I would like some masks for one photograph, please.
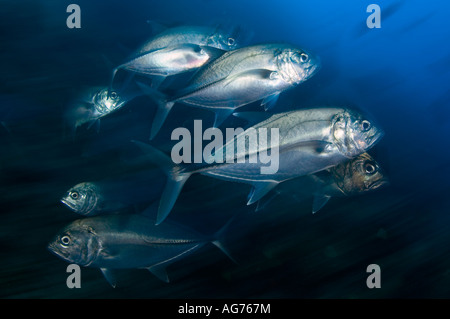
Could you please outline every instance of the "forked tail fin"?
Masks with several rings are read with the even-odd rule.
[[[174,164],[170,157],[169,157],[161,151],[150,145],[137,141],[131,141],[134,143],[148,156],[149,161],[159,166],[163,171],[167,177],[167,181],[161,196],[155,225],[162,223],[169,214],[173,207],[185,183],[191,175],[191,173],[187,173],[181,172],[180,167]]]

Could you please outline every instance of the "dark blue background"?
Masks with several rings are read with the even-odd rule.
[[[449,212],[450,166],[449,136],[450,130],[450,29],[447,18],[450,6],[446,1],[257,1],[169,0],[165,1],[77,1],[81,8],[81,29],[67,29],[66,24],[68,1],[5,1],[0,12],[0,118],[1,122],[0,183],[0,296],[4,298],[285,298],[450,298]],[[79,182],[100,179],[123,171],[123,157],[133,158],[128,143],[131,138],[146,141],[155,107],[149,99],[138,100],[103,120],[100,134],[82,127],[74,142],[63,139],[62,113],[83,86],[107,84],[112,66],[119,63],[154,32],[148,19],[169,25],[218,25],[239,26],[248,44],[267,42],[290,42],[321,56],[322,68],[312,79],[281,96],[276,111],[315,106],[347,106],[362,109],[376,119],[385,132],[383,140],[370,152],[388,173],[392,185],[373,193],[352,198],[334,199],[316,215],[310,214],[310,201],[299,204],[286,197],[275,202],[265,211],[257,213],[244,205],[249,186],[223,182],[196,175],[188,182],[170,217],[212,234],[236,211],[242,211],[242,217],[237,219],[228,239],[230,248],[241,262],[236,266],[214,248],[205,249],[169,268],[173,283],[166,285],[144,270],[121,271],[122,278],[118,288],[112,290],[96,269],[82,269],[82,289],[72,291],[66,287],[66,264],[48,252],[45,246],[59,228],[79,217],[61,205],[59,199],[66,189]],[[205,112],[177,105],[154,143],[167,146],[170,129],[184,123],[185,116],[213,118]],[[379,263],[382,271],[382,289],[366,288],[366,266]],[[381,29],[368,29],[366,7],[373,2],[381,6]]]

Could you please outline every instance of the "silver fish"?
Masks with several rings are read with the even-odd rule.
[[[279,185],[273,192],[272,196],[266,196],[258,201],[257,211],[264,209],[277,195],[284,194],[288,194],[297,199],[302,199],[303,195],[313,195],[313,205],[312,212],[316,213],[333,197],[344,197],[353,196],[373,191],[382,187],[389,185],[389,180],[384,171],[374,159],[368,153],[364,153],[348,161],[318,173],[304,176],[287,181]]]
[[[130,60],[120,65],[114,69],[111,81],[111,88],[113,87],[113,83],[116,73],[121,69],[133,72],[139,74],[143,74],[152,78],[152,87],[156,88],[166,77],[190,71],[199,68],[209,62],[218,57],[226,51],[206,46],[200,46],[196,44],[182,43],[143,53],[134,57]]]
[[[220,150],[225,158],[228,153],[227,148],[233,150],[234,162],[224,161],[220,163],[212,161],[205,161],[211,164],[200,167],[195,165],[174,165],[171,159],[158,150],[144,143],[135,142],[143,151],[151,155],[151,159],[165,170],[168,180],[162,194],[158,211],[157,224],[161,223],[170,212],[184,184],[194,172],[224,180],[252,184],[253,188],[249,195],[248,205],[256,202],[281,182],[297,177],[318,172],[332,167],[348,160],[368,150],[380,139],[383,134],[382,130],[371,121],[357,112],[341,108],[315,108],[282,113],[273,115],[232,138]],[[277,147],[279,155],[277,159],[278,169],[275,173],[267,174],[261,174],[261,168],[266,165],[261,162],[239,161],[269,150],[272,152]],[[269,129],[274,128],[279,129],[279,138],[277,142],[272,140],[269,148],[268,139],[256,139],[255,144],[249,147],[239,148],[239,143],[247,143],[246,135],[251,130],[256,131],[261,128]],[[268,117],[267,113],[241,113],[241,116],[253,119],[260,117]],[[245,149],[241,154],[239,149]]]
[[[142,55],[142,54],[171,46],[182,44],[192,44],[211,47],[227,51],[236,49],[238,45],[238,41],[232,35],[222,31],[220,28],[215,28],[200,26],[181,26],[179,27],[170,28],[158,34],[146,42],[136,51],[136,55]]]
[[[140,215],[109,215],[103,216],[90,217],[74,221],[62,229],[58,233],[49,244],[48,249],[57,256],[70,263],[74,263],[82,266],[100,268],[105,277],[113,287],[117,284],[111,269],[136,269],[140,268],[147,269],[160,279],[168,283],[169,279],[165,268],[176,261],[186,257],[190,254],[209,243],[213,244],[220,248],[225,254],[229,255],[220,240],[229,224],[228,223],[212,237],[202,235],[184,226],[169,222],[157,227],[150,218]]]
[[[174,104],[178,102],[196,107],[204,108],[214,111],[216,116],[213,127],[218,127],[235,109],[247,104],[260,100],[267,111],[275,104],[280,93],[307,80],[319,69],[320,63],[318,58],[302,49],[286,44],[266,44],[246,47],[225,53],[219,58],[210,63],[200,70],[191,81],[187,88],[178,93],[175,97],[169,98],[160,93],[147,89],[147,94],[157,102],[158,108],[152,126],[151,139],[156,135]]]
[[[105,116],[121,108],[129,101],[138,95],[137,91],[129,94],[120,94],[116,91],[110,91],[108,87],[94,87],[87,90],[80,95],[81,96],[71,103],[64,115],[66,124],[68,125],[73,135],[77,128],[85,123],[89,123],[89,127],[95,124],[99,127],[100,122],[100,118]]]
[[[157,171],[151,171],[147,172],[141,172],[138,174],[129,174],[93,182],[82,182],[70,188],[61,199],[61,202],[76,213],[85,216],[92,216],[110,213],[118,211],[141,204],[149,204],[158,199],[162,191],[160,185],[164,183],[164,175]],[[148,209],[141,213],[152,213],[150,206]],[[150,179],[153,183],[147,183]]]

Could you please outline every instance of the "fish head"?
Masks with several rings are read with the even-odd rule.
[[[99,190],[94,183],[84,182],[85,183],[80,183],[69,189],[66,193],[61,199],[61,202],[75,212],[82,215],[94,215],[95,210],[100,200]]]
[[[224,33],[218,30],[215,30],[212,34],[207,37],[206,45],[212,47],[226,51],[236,50],[235,49],[239,47],[238,46],[238,41],[236,40],[236,36],[232,34]]]
[[[58,232],[50,243],[49,242],[47,249],[62,259],[70,263],[73,263],[84,266],[89,266],[96,258],[100,252],[101,244],[93,228],[86,223],[85,220],[76,220]]]
[[[335,115],[332,120],[332,137],[336,145],[341,153],[348,158],[352,158],[368,150],[376,144],[384,134],[383,130],[371,120],[365,116],[355,111],[348,110],[344,110]]]
[[[275,61],[278,71],[283,79],[290,84],[298,84],[312,77],[320,68],[321,63],[319,58],[311,53],[304,50],[290,47],[288,47],[281,50],[277,50],[275,54]]]
[[[374,159],[367,153],[364,153],[342,164],[335,166],[330,170],[334,177],[336,183],[344,194],[349,195],[358,194],[374,190],[389,184],[389,180],[384,171]]]
[[[123,97],[116,91],[111,91],[106,87],[101,89],[95,93],[92,100],[96,111],[100,117],[108,114],[122,107],[128,100]]]

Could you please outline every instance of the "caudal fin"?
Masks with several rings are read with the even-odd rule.
[[[154,101],[155,101],[157,105],[157,109],[152,125],[150,137],[150,140],[154,138],[160,130],[168,115],[175,102],[169,102],[164,94],[138,81],[137,84],[144,93],[148,96]]]
[[[175,165],[171,159],[164,153],[150,145],[137,141],[131,141],[134,143],[148,156],[149,161],[159,166],[163,171],[167,177],[166,184],[161,196],[157,213],[156,224],[157,225],[161,224],[169,214],[173,207],[185,183],[192,173],[182,173],[179,166]]]

